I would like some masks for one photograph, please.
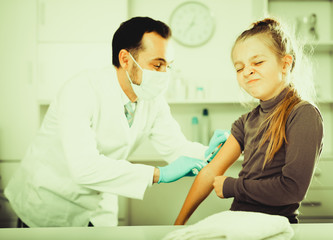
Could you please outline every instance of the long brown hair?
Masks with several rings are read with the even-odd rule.
[[[259,147],[262,147],[267,140],[268,142],[268,146],[266,150],[264,163],[263,164],[263,169],[267,163],[272,160],[276,152],[280,149],[284,142],[287,144],[287,141],[285,127],[288,117],[293,108],[302,101],[297,92],[294,88],[290,87],[287,93],[281,102],[271,111],[263,122],[261,126],[265,128],[265,132],[259,143]]]
[[[263,165],[264,170],[265,165],[272,160],[276,152],[280,149],[284,142],[287,143],[285,127],[288,116],[294,107],[302,101],[302,100],[293,84],[289,82],[288,90],[282,101],[269,113],[259,129],[258,134],[264,129],[264,134],[259,143],[259,148],[263,146],[268,140],[268,144],[265,155],[265,159]],[[265,43],[269,46],[279,59],[281,59],[287,55],[291,55],[293,58],[293,62],[289,71],[292,72],[294,68],[297,59],[295,49],[294,51],[292,40],[284,30],[278,21],[271,18],[267,18],[252,24],[250,29],[243,32],[236,40],[234,46],[235,46],[238,41],[241,41],[253,36],[260,34],[264,36]]]

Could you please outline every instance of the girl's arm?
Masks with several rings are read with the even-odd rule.
[[[232,134],[229,137],[221,149],[210,163],[200,171],[193,184],[187,196],[180,212],[175,222],[175,225],[184,225],[195,210],[204,199],[209,195],[213,188],[213,183],[216,176],[224,174],[227,169],[237,160],[241,153],[241,149],[239,144]]]

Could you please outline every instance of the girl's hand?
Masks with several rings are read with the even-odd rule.
[[[224,198],[223,193],[223,186],[224,182],[227,177],[227,176],[222,175],[224,176],[218,176],[214,178],[214,182],[213,185],[216,193],[218,197],[223,198]]]

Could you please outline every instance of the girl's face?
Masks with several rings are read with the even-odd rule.
[[[264,36],[253,36],[237,42],[232,53],[232,60],[237,73],[237,79],[240,86],[248,93],[252,96],[263,101],[270,99],[278,95],[287,85],[284,76],[287,70],[287,65],[283,59],[278,59],[276,54],[265,43],[263,39]]]

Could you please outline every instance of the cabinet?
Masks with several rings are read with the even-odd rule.
[[[0,227],[15,227],[17,222],[17,218],[3,192],[11,176],[17,167],[24,155],[37,130],[38,122],[38,110],[36,102],[35,79],[35,62],[36,40],[36,0],[2,0],[0,3],[0,30],[1,34],[0,43],[0,63],[1,67],[0,76],[0,178]]]
[[[300,221],[305,222],[333,222],[333,205],[332,207],[333,187],[332,175],[333,167],[333,160],[323,157],[320,161],[316,169],[308,192],[299,209],[300,213]]]
[[[114,0],[61,0],[38,0],[38,31],[37,35],[40,42],[111,42],[114,31],[118,28],[120,23],[127,19],[127,0],[120,1]]]
[[[37,121],[38,117],[34,85],[35,79],[35,69],[36,31],[35,27],[36,13],[36,0],[2,0],[0,3],[0,30],[1,34],[0,43],[0,63],[1,67],[0,76],[0,114],[1,118],[0,123],[0,160],[14,160],[22,158],[37,129]]]
[[[102,67],[111,63],[111,42],[113,34],[121,22],[127,19],[127,0],[119,1],[111,0],[0,0],[0,30],[1,34],[0,43],[0,63],[2,67],[0,73],[0,208],[0,227],[15,226],[16,218],[3,194],[3,190],[13,172],[25,154],[27,148],[36,134],[39,126],[41,113],[45,114],[46,108],[44,102],[49,103],[62,83],[76,73],[86,68]],[[125,216],[121,211],[121,222],[126,221]]]
[[[48,104],[55,96],[59,89],[63,84],[66,81],[83,70],[103,67],[110,63],[111,59],[111,44],[109,43],[38,43],[37,56],[37,64],[38,68],[37,75],[37,96],[39,104]]]
[[[114,0],[39,0],[37,8],[38,10],[37,25],[37,52],[36,56],[37,60],[37,97],[39,105],[40,123],[42,121],[49,104],[55,96],[62,84],[76,74],[83,70],[103,67],[111,64],[111,42],[114,33],[121,23],[127,19],[127,0],[118,1]],[[119,225],[127,225],[127,199],[119,197]]]
[[[11,160],[12,161],[0,161],[0,228],[3,227],[15,227],[17,223],[17,217],[13,210],[12,209],[7,199],[5,198],[4,193],[4,189],[8,183],[10,178],[15,171],[19,164],[19,161],[15,161]]]
[[[114,33],[121,23],[127,19],[127,1],[105,0],[73,0],[69,1],[65,0],[38,0],[37,35],[37,98],[40,104],[45,105],[49,104],[63,83],[81,71],[87,69],[99,68],[111,64],[111,42]],[[41,111],[44,110],[42,105]]]

